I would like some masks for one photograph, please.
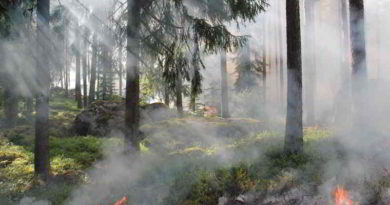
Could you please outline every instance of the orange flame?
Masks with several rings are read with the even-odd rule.
[[[116,201],[117,202],[113,205],[124,205],[128,204],[128,197],[124,196],[126,197],[124,197],[120,200]]]
[[[347,190],[340,186],[337,186],[332,192],[333,205],[359,205],[351,200]]]

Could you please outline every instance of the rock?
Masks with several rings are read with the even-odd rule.
[[[95,101],[86,109],[76,116],[76,119],[74,120],[73,127],[75,134],[82,136],[90,135],[99,136],[105,136],[109,135],[113,131],[118,131],[123,132],[125,129],[124,119],[125,113],[125,103],[122,101]],[[173,111],[166,106],[162,103],[153,103],[141,107],[141,124],[159,121],[169,119],[177,116],[175,111]]]

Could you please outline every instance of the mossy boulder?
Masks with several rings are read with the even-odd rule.
[[[76,117],[73,124],[73,129],[77,135],[84,136],[88,135],[101,136],[106,136],[113,132],[123,132],[125,127],[124,119],[125,113],[125,103],[122,101],[95,101],[87,108],[79,114]],[[177,117],[176,112],[168,108],[165,104],[161,103],[154,103],[141,106],[141,124],[155,122],[172,118]]]

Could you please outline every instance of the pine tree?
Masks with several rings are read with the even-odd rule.
[[[90,86],[89,97],[89,103],[93,102],[95,99],[95,90],[96,84],[97,66],[97,36],[96,31],[93,35],[92,49],[91,70]]]
[[[142,5],[142,0],[134,0],[132,1],[128,0],[127,5],[128,14],[127,19],[127,47],[126,88],[126,105],[125,122],[127,130],[125,134],[126,148],[125,148],[127,152],[135,152],[140,150],[140,146],[139,143],[141,138],[139,129],[140,121],[140,88],[139,65],[140,41],[140,34],[138,33],[140,28],[140,17]]]
[[[299,0],[286,0],[286,10],[287,32],[287,50],[288,82],[287,112],[285,141],[285,145],[284,149],[287,154],[298,154],[303,152],[303,134],[302,111],[302,83],[301,42],[300,12],[300,7]]]
[[[229,88],[228,83],[227,62],[226,51],[222,50],[220,56],[221,54],[221,117],[224,118],[228,118],[230,117],[229,106],[229,101],[228,92]]]
[[[80,33],[78,23],[76,24],[75,33],[75,41],[74,50],[76,58],[76,80],[75,91],[77,106],[80,110],[82,107],[81,86],[80,77],[81,79],[80,62],[81,64],[80,55]]]
[[[49,107],[48,105],[49,101],[50,73],[50,63],[47,58],[49,50],[47,36],[49,36],[50,1],[51,0],[37,0],[37,35],[38,49],[40,56],[38,62],[36,71],[38,77],[37,81],[39,88],[36,99],[36,109],[35,132],[35,140],[34,163],[35,173],[45,179],[49,176],[50,170],[49,145],[49,135],[48,131],[49,127]]]
[[[83,71],[82,73],[83,77],[83,107],[86,108],[88,104],[87,85],[87,69],[88,71],[87,64],[87,60],[88,44],[89,32],[87,28],[84,28],[83,41],[82,57]]]

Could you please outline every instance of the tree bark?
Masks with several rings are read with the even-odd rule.
[[[122,96],[123,92],[122,93],[123,81],[123,66],[122,61],[123,51],[123,47],[122,49],[123,45],[122,40],[120,40],[119,47],[118,58],[119,58],[118,62],[119,66],[119,96]]]
[[[364,8],[364,4],[363,0],[349,0],[350,6],[350,34],[352,54],[352,96],[354,104],[354,124],[356,128],[366,127],[365,119],[369,119],[368,114],[364,106],[364,101],[367,100],[364,95],[367,87],[367,73],[366,54],[365,29]]]
[[[97,60],[96,69],[97,74],[96,85],[96,99],[99,100],[101,99],[100,92],[101,94],[101,80],[102,68],[103,56],[101,53],[98,57],[97,55],[98,62]],[[102,47],[100,43],[99,45],[102,50]]]
[[[64,59],[65,57],[65,97],[69,97],[69,75],[68,56],[68,33],[67,26],[65,27],[64,36],[64,42],[65,54]]]
[[[82,59],[83,65],[83,106],[85,109],[88,105],[88,101],[87,86],[87,69],[88,71],[87,65],[87,61],[88,43],[88,31],[85,27],[85,29],[83,37],[84,42],[83,49],[83,55]]]
[[[364,4],[363,0],[349,0],[350,6],[350,36],[351,40],[352,58],[352,69],[354,81],[358,81],[362,83],[367,80],[367,73],[365,39],[365,29],[364,8]]]
[[[196,112],[196,100],[197,94],[193,92],[194,88],[190,89],[192,90],[191,94],[190,103],[190,109],[193,111],[191,112]],[[194,86],[193,84],[192,86]]]
[[[108,64],[108,49],[106,45],[102,45],[102,65],[103,67],[101,68],[102,74],[102,85],[101,83],[102,91],[102,98],[103,100],[107,100],[107,87],[108,82],[107,82]]]
[[[140,38],[139,34],[140,22],[141,0],[136,0],[134,1],[128,0],[127,5],[128,12],[127,35],[127,50],[126,81],[126,106],[125,119],[127,131],[125,137],[125,152],[140,152],[140,146],[141,134],[139,129],[140,123],[140,73],[139,69],[140,45]]]
[[[184,113],[183,108],[182,89],[182,77],[180,72],[179,70],[177,75],[176,82],[176,105],[178,113],[180,117],[183,117]]]
[[[89,99],[89,103],[93,102],[95,100],[95,96],[96,78],[96,74],[97,56],[97,36],[96,31],[93,36],[92,52],[91,73],[90,84]]]
[[[221,52],[221,117],[224,118],[229,118],[230,116],[229,107],[228,88],[228,80],[227,65],[227,61],[226,52],[227,51],[223,50]]]
[[[284,149],[286,154],[299,154],[303,152],[303,134],[302,111],[302,83],[301,42],[300,13],[300,9],[299,0],[286,0],[286,10],[287,32],[287,46],[288,86],[286,128]]]
[[[108,60],[108,85],[109,97],[112,98],[114,89],[114,83],[113,79],[114,75],[113,69],[113,56],[112,47],[109,47]]]
[[[81,88],[80,81],[80,73],[81,75],[80,68],[80,33],[78,25],[75,31],[76,35],[75,43],[76,61],[76,80],[75,91],[77,106],[80,110],[82,107]]]
[[[48,178],[50,171],[49,144],[49,136],[48,132],[49,126],[49,105],[50,73],[50,63],[47,57],[50,56],[47,36],[49,36],[50,1],[51,0],[37,0],[37,38],[39,55],[42,57],[38,59],[36,72],[38,77],[37,82],[39,89],[36,98],[36,109],[35,132],[35,139],[34,162],[35,173],[44,180]]]

